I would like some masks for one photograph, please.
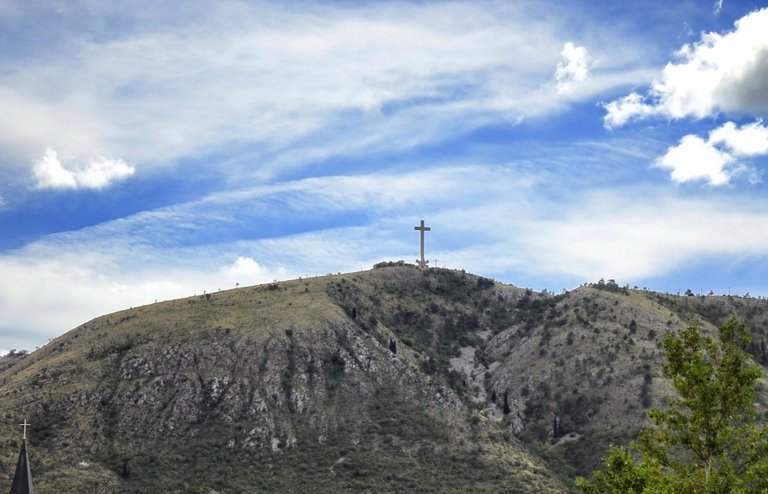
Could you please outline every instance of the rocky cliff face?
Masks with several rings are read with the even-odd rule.
[[[148,488],[182,492],[239,492],[301,489],[304,484],[325,485],[328,492],[369,490],[373,492],[432,489],[443,491],[496,490],[499,486],[558,490],[563,487],[511,437],[490,437],[499,432],[468,420],[471,410],[441,372],[439,349],[429,343],[431,328],[413,328],[424,348],[413,349],[368,308],[396,296],[382,295],[370,285],[380,283],[391,291],[414,280],[431,279],[411,267],[395,267],[356,275],[298,281],[230,291],[132,309],[90,321],[15,364],[0,375],[1,413],[9,422],[27,416],[33,425],[29,440],[39,489],[98,489],[102,492],[146,492]],[[12,432],[5,432],[3,470],[12,473]],[[404,320],[393,327],[407,327]]]
[[[679,298],[597,284],[560,295],[541,294],[455,271],[385,264],[371,271],[244,288],[141,307],[101,317],[72,330],[36,352],[0,364],[0,414],[8,424],[31,420],[30,457],[39,491],[167,492],[405,492],[555,492],[568,490],[568,473],[589,470],[610,442],[628,441],[644,423],[644,409],[662,402],[671,389],[660,376],[663,331],[680,329],[693,316],[709,329],[732,310],[748,314],[758,342],[766,328],[762,301],[724,298]],[[16,452],[15,430],[0,432],[0,468],[10,477]]]

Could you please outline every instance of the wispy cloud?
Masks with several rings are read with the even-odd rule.
[[[3,103],[3,110],[0,114],[0,166],[13,166],[18,168],[31,162],[38,157],[41,150],[49,146],[53,139],[53,147],[61,151],[67,156],[80,154],[89,155],[96,149],[102,148],[105,140],[101,126],[104,122],[92,110],[86,98],[81,95],[68,97],[64,95],[46,97],[43,90],[35,91],[33,86],[41,83],[36,81],[32,87],[24,80],[14,80],[13,74],[18,68],[11,67],[5,69],[5,77],[0,76],[0,99]],[[57,72],[57,68],[36,67],[25,69],[29,72],[37,72],[37,78],[48,81],[58,79],[55,75],[46,71]],[[69,68],[62,68],[59,75],[64,79],[75,76]]]
[[[253,168],[260,168],[274,156],[293,152],[335,155],[400,146],[404,149],[453,136],[493,122],[511,122],[563,110],[562,101],[541,89],[549,85],[559,52],[564,58],[558,71],[561,90],[583,79],[589,67],[583,47],[564,44],[559,31],[565,20],[537,15],[532,6],[480,2],[371,4],[365,5],[303,4],[300,9],[284,4],[221,2],[207,12],[194,10],[168,25],[137,18],[133,29],[96,39],[86,37],[65,45],[63,57],[19,69],[9,63],[0,81],[6,118],[0,116],[0,127],[11,132],[0,137],[0,154],[13,163],[33,161],[30,155],[48,146],[81,163],[101,149],[141,167],[164,165],[186,157],[220,153],[233,148],[254,153]],[[590,87],[602,89],[628,82],[605,66],[607,73]],[[161,15],[170,15],[160,7],[146,6]],[[587,93],[570,92],[569,98],[586,97]],[[630,65],[636,53],[620,63]]]
[[[719,14],[721,11],[723,7],[723,0],[716,0],[714,3],[714,10],[715,14]]]
[[[725,204],[713,199],[687,198],[650,194],[636,189],[595,192],[585,201],[575,204],[563,216],[527,223],[520,234],[531,265],[542,271],[566,274],[578,280],[593,280],[599,277],[612,278],[635,282],[671,273],[683,266],[710,261],[723,257],[733,258],[760,257],[768,254],[764,240],[768,234],[768,217],[762,204]]]
[[[507,273],[508,281],[533,279],[575,284],[604,277],[638,282],[698,259],[723,255],[767,256],[765,203],[723,205],[711,198],[685,198],[637,188],[571,193],[561,198],[567,188],[554,183],[548,173],[526,163],[505,165],[466,165],[406,172],[315,178],[217,192],[197,201],[137,214],[76,231],[52,235],[0,258],[4,278],[0,288],[0,310],[12,321],[24,321],[23,326],[0,323],[0,331],[27,330],[38,341],[99,314],[142,303],[278,279],[364,269],[383,259],[415,260],[419,250],[411,226],[422,216],[434,226],[428,240],[428,256],[440,264],[492,275]],[[36,311],[40,300],[55,300],[56,310]],[[270,231],[274,220],[285,224],[280,232]]]
[[[42,335],[52,335],[99,314],[128,306],[241,285],[329,272],[363,269],[384,258],[412,258],[409,239],[414,215],[440,210],[443,198],[452,197],[452,207],[460,207],[491,194],[523,196],[533,181],[513,169],[478,165],[398,173],[313,178],[215,193],[197,201],[146,212],[75,231],[51,235],[0,258],[3,281],[0,285],[0,310],[9,317],[0,323],[0,331],[24,330],[39,341]],[[49,298],[55,298],[55,310],[38,311],[33,308]],[[349,215],[359,218],[346,226],[338,221]],[[274,223],[282,224],[278,233],[273,230]]]

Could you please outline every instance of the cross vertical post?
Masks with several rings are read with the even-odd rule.
[[[427,269],[429,261],[425,259],[425,231],[431,231],[431,227],[425,226],[425,221],[422,219],[419,226],[415,226],[414,230],[420,231],[420,259],[416,261],[417,265],[422,269]]]

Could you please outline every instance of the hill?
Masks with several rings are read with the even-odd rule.
[[[677,297],[600,283],[557,295],[526,290],[462,272],[444,269],[421,270],[401,263],[382,263],[371,271],[275,283],[153,304],[100,317],[68,332],[36,352],[0,362],[0,415],[8,425],[30,420],[30,458],[39,492],[93,491],[104,492],[454,492],[567,492],[574,474],[590,471],[611,443],[628,442],[645,422],[644,409],[663,402],[672,389],[660,376],[662,335],[695,321],[710,331],[734,310],[749,320],[755,344],[750,348],[758,361],[765,361],[766,301],[733,297]],[[0,434],[0,471],[11,477],[18,446],[18,431],[6,427]]]

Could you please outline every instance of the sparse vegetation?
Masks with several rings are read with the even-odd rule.
[[[768,304],[758,298],[678,296],[622,288],[610,280],[559,294],[521,289],[458,271],[443,269],[421,270],[401,262],[387,262],[368,272],[288,281],[207,294],[123,311],[87,323],[31,355],[0,357],[0,415],[13,418],[21,409],[35,423],[30,440],[37,459],[53,458],[37,468],[36,484],[42,492],[144,492],[158,490],[170,492],[300,492],[311,488],[319,492],[566,492],[576,476],[593,472],[611,444],[626,445],[645,424],[645,407],[666,402],[672,389],[662,373],[661,333],[682,331],[684,321],[698,320],[704,334],[732,310],[749,320],[753,341],[746,349],[759,362],[764,360]],[[0,433],[0,444],[7,444],[0,466],[12,468],[15,453],[10,433]],[[760,390],[755,400],[765,404],[768,390]]]

